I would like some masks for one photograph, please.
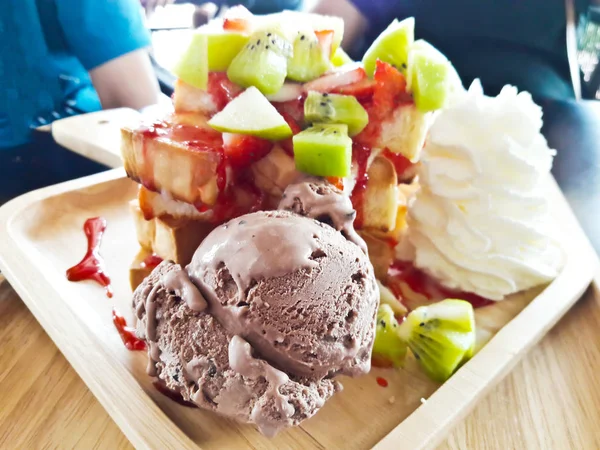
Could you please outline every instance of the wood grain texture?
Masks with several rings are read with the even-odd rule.
[[[252,427],[237,425],[206,412],[183,408],[158,394],[144,373],[145,355],[126,352],[109,320],[113,302],[126,313],[129,301],[126,269],[137,248],[127,205],[128,196],[134,194],[136,185],[122,178],[122,171],[114,171],[35,193],[16,201],[3,210],[6,222],[0,225],[0,233],[8,233],[17,245],[0,240],[0,259],[6,274],[42,325],[58,344],[71,363],[133,443],[138,446],[158,448],[195,448],[191,440],[203,448],[366,448],[372,446],[402,422],[381,444],[386,448],[416,448],[438,444],[445,434],[487,390],[567,309],[591,279],[596,260],[557,190],[551,192],[567,231],[570,262],[563,274],[454,377],[440,388],[425,377],[412,359],[402,371],[378,370],[358,380],[343,380],[346,391],[335,396],[316,417],[270,441],[263,438]],[[59,367],[49,370],[53,358],[46,353],[39,357],[36,349],[22,350],[19,340],[7,339],[0,347],[0,352],[11,356],[26,352],[13,365],[14,381],[6,386],[7,405],[0,414],[0,423],[17,418],[5,441],[11,443],[23,428],[23,445],[36,433],[33,419],[46,416],[39,405],[28,414],[3,414],[37,398],[51,410],[57,405],[46,400],[47,392],[56,389],[61,400],[72,397],[65,387],[53,388],[64,372]],[[114,281],[115,298],[109,302],[97,286],[85,283],[71,284],[64,279],[64,270],[80,258],[85,248],[81,226],[86,218],[99,214],[105,216],[109,223],[102,251]],[[521,311],[539,291],[524,294],[478,312],[478,326],[491,335]],[[37,358],[43,366],[42,377],[34,377],[25,365]],[[373,378],[382,374],[390,383],[388,388],[379,388]],[[73,408],[63,413],[74,415],[71,421],[80,419]],[[15,394],[23,390],[28,392],[19,397]],[[421,406],[422,397],[429,400]],[[5,390],[3,376],[0,385]]]
[[[85,157],[106,165],[110,167],[118,167],[122,166],[120,149],[121,135],[121,128],[130,124],[139,124],[141,115],[135,110],[128,108],[119,108],[78,115],[52,122],[52,135],[56,143]]]
[[[600,436],[597,425],[600,421],[600,386],[597,381],[600,356],[600,341],[597,336],[600,319],[600,292],[589,289],[586,294],[544,339],[534,348],[505,380],[499,384],[451,434],[438,450],[491,449],[571,449],[590,450],[600,448]],[[129,450],[133,447],[59,351],[9,284],[0,282],[0,359],[0,396],[3,400],[3,417],[0,421],[0,449],[26,448],[97,449]],[[53,387],[38,397],[33,385],[44,382],[48,374],[55,374]],[[27,372],[30,382],[17,382]],[[17,343],[21,350],[13,350]]]

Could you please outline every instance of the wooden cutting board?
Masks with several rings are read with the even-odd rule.
[[[127,268],[137,249],[134,229],[128,213],[127,202],[135,196],[136,185],[125,178],[121,169],[29,193],[0,208],[0,268],[57,345],[134,445],[151,448],[362,448],[368,447],[417,449],[430,447],[440,442],[450,428],[457,423],[487,391],[509,371],[524,353],[542,337],[580,296],[589,284],[597,266],[596,256],[555,184],[549,180],[554,216],[562,226],[569,261],[560,276],[547,287],[519,294],[503,302],[478,310],[476,316],[480,346],[489,340],[478,354],[442,386],[429,381],[411,358],[403,370],[375,369],[370,375],[357,379],[342,379],[345,389],[326,404],[318,414],[297,428],[282,433],[272,440],[264,438],[250,426],[237,424],[204,411],[182,407],[158,393],[145,373],[146,355],[126,351],[112,324],[111,311],[114,305],[131,320]],[[86,243],[82,228],[85,219],[99,215],[105,217],[109,225],[101,248],[115,288],[115,298],[108,300],[99,286],[88,283],[69,283],[63,272],[82,258]],[[389,382],[388,388],[381,388],[375,381],[379,375]]]

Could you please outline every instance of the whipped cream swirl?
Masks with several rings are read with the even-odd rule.
[[[460,100],[440,113],[432,127],[421,158],[422,164],[419,175],[421,187],[409,208],[409,238],[415,249],[415,265],[429,273],[450,288],[474,293],[493,300],[501,300],[507,295],[553,280],[564,264],[564,254],[556,237],[545,188],[555,151],[550,149],[540,131],[542,124],[542,111],[526,92],[517,93],[517,89],[507,85],[496,98],[485,96],[477,79]]]

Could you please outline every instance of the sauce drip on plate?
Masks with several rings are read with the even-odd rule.
[[[146,349],[146,345],[144,341],[136,337],[133,327],[128,326],[125,318],[118,313],[114,307],[112,311],[112,316],[113,322],[126,348],[131,351],[142,351]]]
[[[87,219],[83,228],[87,238],[87,251],[83,259],[76,265],[67,270],[66,274],[68,281],[76,281],[91,280],[96,282],[105,288],[107,297],[112,297],[111,281],[104,268],[104,262],[99,252],[102,237],[107,225],[105,219],[101,217]]]

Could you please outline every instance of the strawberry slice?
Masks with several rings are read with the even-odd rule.
[[[412,98],[406,89],[407,84],[404,75],[391,65],[380,60],[377,60],[374,78],[376,85],[373,98],[375,118],[382,120],[388,117],[395,108],[401,104],[412,102]]]
[[[246,33],[250,33],[252,30],[252,26],[249,20],[241,18],[225,18],[223,22],[223,28],[224,30],[241,32]]]
[[[229,80],[225,72],[210,72],[208,76],[208,85],[207,90],[212,97],[217,106],[217,110],[221,111],[229,102],[243,91],[243,89]]]
[[[229,133],[223,133],[223,141],[225,153],[228,162],[232,169],[240,169],[248,167],[253,163],[261,159],[270,152],[274,144],[270,141],[253,136]]]
[[[333,72],[304,84],[304,92],[315,91],[325,93],[332,92],[340,87],[350,85],[361,81],[367,79],[366,73],[362,67],[357,67]]]
[[[355,141],[369,147],[375,147],[381,128],[381,123],[390,118],[393,112],[399,105],[414,102],[411,96],[406,90],[406,80],[402,73],[391,65],[377,59],[373,82],[373,90],[372,97],[363,103],[369,115],[369,122],[367,126],[360,134],[355,137]]]
[[[347,85],[337,87],[329,92],[332,93],[347,95],[351,95],[355,97],[360,101],[365,101],[370,99],[373,95],[375,90],[376,82],[370,79],[363,79],[363,80]]]
[[[234,31],[247,33],[251,33],[253,28],[252,24],[253,14],[248,9],[241,5],[239,5],[228,9],[224,16],[223,29],[230,31]]]
[[[319,31],[315,31],[315,34],[318,40],[320,45],[322,48],[325,55],[330,59],[332,55],[334,31],[332,30],[321,30]]]
[[[290,127],[294,136],[299,133],[303,130],[291,114],[283,110],[279,110],[280,113],[286,121]],[[293,147],[293,141],[292,137],[290,137],[280,142],[281,146],[288,155],[292,157],[294,156]]]

